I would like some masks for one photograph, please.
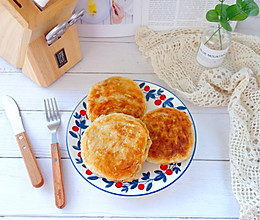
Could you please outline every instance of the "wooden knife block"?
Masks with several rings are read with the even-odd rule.
[[[45,36],[52,28],[71,17],[77,3],[77,0],[50,0],[42,12],[31,0],[1,0],[0,5],[0,40],[0,56],[17,68],[21,68],[23,73],[39,85],[43,87],[47,87],[56,80],[74,65],[81,60],[82,56],[77,32],[76,25],[72,25],[58,40],[49,46],[46,41]]]

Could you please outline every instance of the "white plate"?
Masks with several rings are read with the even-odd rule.
[[[86,100],[87,96],[83,98],[74,110],[69,120],[66,135],[66,139],[67,149],[71,160],[76,170],[87,182],[101,190],[113,194],[123,196],[142,196],[157,192],[171,185],[183,175],[189,166],[193,158],[195,152],[197,139],[196,130],[192,117],[189,111],[182,101],[170,91],[160,86],[150,82],[138,80],[135,80],[146,96],[147,104],[147,112],[160,107],[170,107],[178,109],[185,112],[192,119],[195,136],[194,150],[191,158],[181,163],[176,164],[160,165],[153,164],[146,162],[144,162],[140,178],[131,182],[117,182],[109,181],[104,178],[95,175],[85,166],[81,157],[80,142],[81,136],[90,123],[86,114]]]
[[[77,3],[76,9],[79,10],[84,9],[85,11],[85,13],[81,20],[83,20],[89,23],[99,23],[107,18],[110,12],[110,7],[109,0],[96,0],[96,3],[97,13],[93,15],[89,13],[88,6],[88,1],[86,0],[79,0],[78,5]]]

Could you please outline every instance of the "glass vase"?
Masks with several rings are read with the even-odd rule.
[[[232,38],[231,32],[228,31],[223,28],[222,28],[219,23],[218,25],[214,25],[210,26],[206,29],[204,31],[202,35],[201,42],[198,50],[196,60],[197,58],[198,63],[208,68],[215,68],[220,66],[223,62],[226,55],[231,44]]]

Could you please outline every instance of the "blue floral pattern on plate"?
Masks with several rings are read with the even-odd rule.
[[[182,176],[189,166],[193,158],[196,147],[196,131],[194,122],[189,111],[182,101],[178,97],[168,90],[160,86],[150,82],[139,80],[135,80],[145,95],[147,103],[147,112],[162,107],[168,107],[175,108],[186,113],[192,119],[195,136],[195,144],[193,153],[191,158],[181,163],[164,165],[153,164],[146,162],[143,165],[141,174],[139,178],[131,182],[116,182],[107,180],[106,178],[100,177],[92,173],[84,164],[81,155],[81,145],[80,140],[85,130],[90,124],[87,114],[87,107],[86,102],[87,96],[83,98],[74,110],[69,120],[66,137],[67,149],[71,160],[78,173],[89,183],[101,190],[113,194],[123,196],[142,196],[157,192],[172,184]]]

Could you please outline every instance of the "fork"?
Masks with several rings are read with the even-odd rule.
[[[51,145],[52,166],[53,178],[54,191],[55,199],[55,203],[58,208],[62,208],[64,207],[66,202],[65,199],[65,192],[63,178],[59,148],[59,144],[57,138],[56,132],[61,122],[61,120],[55,97],[48,99],[44,99],[45,112],[46,116],[47,126],[51,133],[52,140]]]

